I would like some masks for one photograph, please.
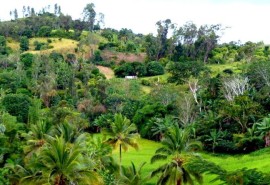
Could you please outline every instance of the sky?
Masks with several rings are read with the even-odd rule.
[[[160,20],[171,19],[172,22],[179,26],[183,25],[185,22],[190,21],[194,22],[198,26],[205,24],[221,24],[222,26],[227,28],[221,38],[220,42],[240,41],[242,44],[248,41],[257,42],[263,41],[266,44],[270,44],[270,22],[269,18],[270,6],[270,0],[74,0],[8,0],[0,6],[0,20],[10,20],[9,12],[12,10],[17,9],[20,17],[22,17],[22,6],[27,6],[34,7],[36,11],[50,4],[53,12],[54,3],[60,5],[63,13],[70,15],[75,19],[82,18],[82,12],[87,3],[94,3],[96,12],[105,14],[105,27],[108,27],[118,29],[125,28],[132,29],[134,33],[141,33],[146,34],[151,33],[156,34],[156,27],[155,23]]]

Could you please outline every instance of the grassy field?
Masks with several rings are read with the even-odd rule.
[[[56,51],[62,53],[74,53],[74,49],[78,47],[77,46],[78,42],[70,39],[66,39],[50,38],[50,39],[52,42],[48,45],[53,47],[50,49],[43,50],[39,51],[34,51],[34,42],[36,41],[40,42],[47,43],[48,38],[33,38],[31,39],[30,40],[30,52],[34,54],[41,53],[51,53],[49,52]]]
[[[224,72],[222,71],[226,69],[230,69],[235,73],[241,73],[243,69],[243,63],[237,62],[233,62],[235,63],[218,64],[211,64],[207,66],[209,67],[211,71],[211,75],[214,77],[215,76],[219,73],[220,73]]]
[[[205,153],[199,154],[205,159],[211,161],[219,165],[225,169],[229,171],[235,170],[237,169],[241,169],[245,167],[250,168],[248,169],[256,168],[261,171],[265,172],[270,173],[270,148],[266,148],[266,149],[255,152],[250,154],[242,155],[237,155],[233,156],[229,155],[216,155]],[[161,146],[159,143],[143,139],[139,139],[139,144],[140,148],[137,152],[135,149],[131,148],[127,151],[122,154],[123,161],[123,165],[130,165],[132,160],[137,167],[143,162],[147,162],[143,169],[143,174],[146,176],[150,174],[152,170],[156,169],[160,165],[165,163],[163,162],[158,162],[150,165],[150,160],[157,148]],[[217,182],[214,183],[210,182],[215,176],[204,175],[204,185],[217,185],[221,183]],[[113,153],[116,160],[119,161],[119,153],[116,148]],[[155,184],[156,178],[151,180],[147,183],[151,184]]]

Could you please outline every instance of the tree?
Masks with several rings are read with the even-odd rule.
[[[151,61],[158,60],[158,50],[159,52],[158,42],[157,38],[152,35],[153,34],[149,34],[145,36],[144,41],[144,47],[146,48],[147,60]]]
[[[20,50],[23,52],[29,50],[29,40],[26,36],[22,36],[24,37],[21,37],[20,42]]]
[[[7,112],[12,115],[17,117],[18,121],[22,122],[27,123],[29,107],[31,102],[30,103],[30,99],[27,95],[21,94],[9,94],[5,96],[2,101],[2,104]]]
[[[143,177],[142,173],[142,169],[145,164],[146,164],[145,162],[140,164],[138,168],[136,170],[136,167],[133,162],[131,162],[131,166],[125,167],[122,168],[122,172],[120,177],[119,184],[128,185],[142,185],[146,183],[148,179],[147,177]]]
[[[68,15],[64,15],[62,13],[59,17],[59,24],[61,29],[62,27],[65,31],[69,31],[69,29],[70,29],[72,25],[71,26],[72,22],[72,17]]]
[[[218,141],[222,140],[223,133],[219,130],[217,131],[216,129],[212,131],[211,131],[209,136],[208,134],[206,141],[210,141],[212,144],[212,151],[214,154],[216,146],[218,145]]]
[[[18,13],[17,9],[14,9],[13,13],[14,17],[14,20],[17,20],[18,18]]]
[[[152,124],[151,131],[153,134],[153,136],[158,136],[159,140],[162,140],[165,134],[175,123],[175,122],[172,118],[172,117],[167,116],[163,119],[164,118],[153,118],[151,121],[155,122]]]
[[[163,146],[161,148],[157,149],[155,155],[151,159],[151,164],[159,160],[167,160],[170,156],[170,161],[159,167],[151,173],[151,178],[160,173],[161,173],[159,178],[157,184],[173,184],[182,185],[180,184],[185,183],[193,184],[193,180],[192,175],[200,184],[202,181],[202,176],[195,171],[190,170],[187,165],[191,159],[195,157],[194,155],[187,152],[191,151],[201,149],[201,144],[198,142],[192,142],[189,138],[189,130],[185,129],[180,129],[176,124],[170,128],[161,142]]]
[[[43,37],[49,37],[51,34],[52,28],[49,26],[44,26],[40,27],[40,29],[38,31],[38,36]]]
[[[256,133],[258,133],[263,136],[265,141],[265,145],[266,147],[270,146],[270,118],[268,117],[265,118],[261,121],[263,122],[256,123],[256,127],[257,129]]]
[[[115,148],[118,148],[119,146],[119,157],[120,165],[121,167],[122,159],[122,148],[125,152],[128,148],[128,146],[135,147],[133,148],[138,149],[137,138],[138,140],[139,134],[138,136],[136,125],[130,122],[130,120],[120,114],[115,114],[113,123],[111,123],[111,128],[107,129],[104,129],[104,133],[110,137],[107,142]]]
[[[183,26],[178,29],[175,34],[178,39],[178,46],[181,46],[182,44],[184,54],[187,58],[191,58],[193,61],[195,58],[196,52],[194,46],[194,44],[197,38],[198,32],[197,27],[194,23],[190,22],[186,22]]]
[[[165,57],[165,56],[167,52],[169,47],[168,46],[168,42],[167,37],[169,30],[174,28],[174,24],[172,24],[170,19],[167,19],[163,21],[159,21],[155,24],[158,26],[157,33],[158,31],[157,39],[158,37],[158,44],[159,50],[157,58],[158,59]]]
[[[249,86],[248,81],[249,81],[247,77],[237,76],[233,76],[235,77],[226,78],[223,80],[222,85],[223,89],[223,93],[225,97],[228,101],[233,101],[235,97],[242,95],[249,89]]]
[[[95,6],[93,3],[89,3],[91,4],[87,4],[83,11],[84,19],[84,20],[88,22],[89,30],[89,31],[93,31],[94,27],[95,19],[96,15],[96,11],[94,10]]]
[[[168,79],[169,82],[175,82],[178,84],[182,84],[186,82],[191,76],[195,78],[199,76],[203,71],[207,71],[208,68],[201,62],[197,61],[191,62],[193,61],[186,61],[184,62],[175,62],[169,63],[167,69],[170,74],[171,72],[171,76]]]
[[[32,66],[34,59],[34,55],[31,53],[24,53],[20,55],[20,61],[23,65],[24,69],[30,69]]]
[[[47,182],[54,184],[63,185],[67,185],[72,183],[79,184],[101,184],[101,180],[95,171],[94,171],[91,159],[83,157],[84,149],[79,143],[71,144],[65,142],[64,138],[60,137],[55,138],[49,138],[46,144],[38,157],[38,165],[40,165],[42,172],[43,178],[47,178]]]
[[[265,86],[270,87],[270,62],[268,61],[264,62],[258,61],[257,62],[253,62],[249,64],[247,71],[247,75],[251,84],[253,84],[257,90],[259,90],[263,88]]]
[[[23,132],[22,137],[24,137],[26,141],[26,146],[23,148],[27,158],[29,159],[29,157],[31,158],[33,154],[38,154],[40,151],[42,147],[46,142],[46,135],[52,135],[53,131],[53,129],[52,125],[45,121],[39,121],[36,123],[34,123],[30,125],[30,129],[28,133],[24,133]]]
[[[5,55],[8,54],[7,46],[6,39],[5,37],[0,35],[0,53],[1,55]]]
[[[208,60],[210,52],[216,47],[218,40],[220,37],[218,34],[218,32],[222,30],[221,25],[219,24],[215,25],[203,25],[199,28],[198,33],[198,38],[195,43],[195,47],[198,51],[198,53],[203,57],[203,61],[205,64]]]
[[[150,61],[152,62],[147,63],[146,69],[147,71],[147,75],[150,76],[160,75],[164,74],[164,69],[162,65],[158,62],[154,61]]]

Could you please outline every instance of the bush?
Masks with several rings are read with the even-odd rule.
[[[34,41],[35,50],[37,51],[42,50],[48,49],[49,48],[48,43],[41,42],[37,41]]]
[[[151,85],[151,82],[150,81],[146,79],[142,79],[141,82],[142,85],[149,86]]]
[[[52,28],[48,26],[43,26],[39,29],[38,34],[38,36],[43,37],[47,37],[51,36],[51,34]]]
[[[20,50],[23,52],[29,50],[29,40],[26,36],[22,36],[20,40]]]
[[[30,100],[29,96],[22,94],[8,94],[3,98],[2,103],[6,111],[13,116],[16,116],[19,122],[23,122],[26,123],[28,119],[28,113],[30,104]]]
[[[154,61],[152,61],[148,63],[146,69],[147,67],[147,75],[150,76],[160,75],[164,74],[164,69],[162,65],[158,62]]]
[[[21,54],[20,57],[20,62],[22,62],[24,66],[24,68],[28,69],[31,68],[32,64],[34,60],[34,55],[30,53],[24,53],[26,54]]]
[[[49,57],[56,62],[59,61],[64,61],[64,58],[62,54],[54,51],[52,52],[51,52]]]
[[[134,76],[145,76],[146,72],[146,69],[144,64],[139,62],[135,62],[131,63],[122,63],[119,67],[115,68],[114,72],[117,77]]]
[[[66,31],[62,29],[57,29],[59,30],[53,30],[51,33],[51,37],[57,37],[61,38],[74,39],[74,32],[72,32]]]
[[[95,64],[99,64],[99,62],[103,61],[103,57],[102,59],[100,50],[96,50],[94,53],[93,58],[92,56],[91,61]]]

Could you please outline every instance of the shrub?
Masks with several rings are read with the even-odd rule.
[[[30,100],[29,96],[22,94],[8,94],[3,98],[2,103],[6,111],[13,116],[16,116],[19,122],[23,122],[26,123],[28,118],[28,113],[30,104]]]
[[[20,57],[20,62],[22,62],[24,66],[24,68],[28,69],[31,68],[32,64],[34,60],[34,55],[30,53],[23,53],[25,54],[21,54]]]
[[[160,75],[164,74],[164,69],[162,65],[158,62],[154,61],[152,61],[148,63],[146,69],[147,67],[147,75],[150,76]]]
[[[25,51],[29,50],[29,40],[26,36],[22,36],[24,37],[21,37],[20,42],[20,49],[22,52]]]
[[[51,36],[51,34],[52,28],[49,26],[43,26],[39,29],[38,34],[38,36],[43,37],[47,37]]]
[[[55,61],[55,62],[60,61],[64,61],[64,58],[62,54],[54,51],[52,52],[51,52],[49,57]]]

